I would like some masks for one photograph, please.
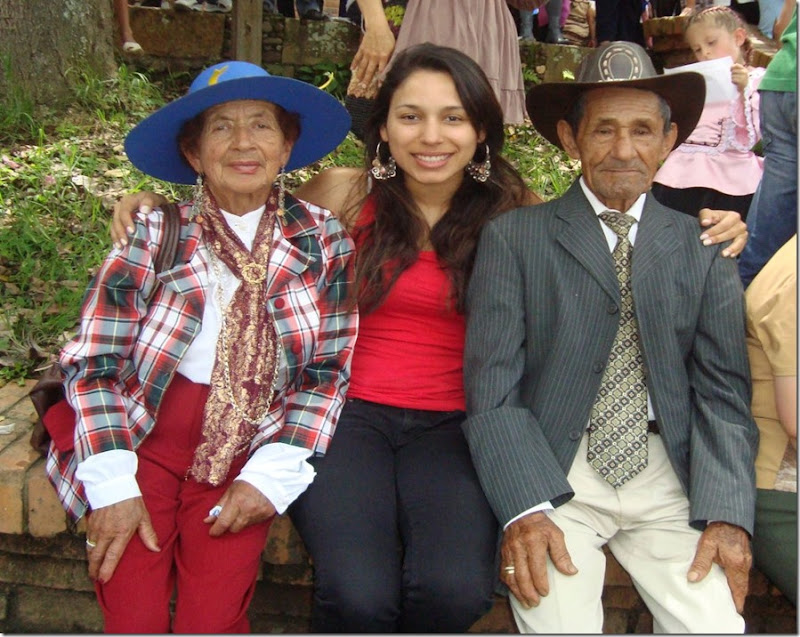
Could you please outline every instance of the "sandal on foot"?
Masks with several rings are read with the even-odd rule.
[[[123,43],[122,49],[125,53],[134,54],[142,53],[143,51],[142,47],[138,43],[134,41],[127,41]]]

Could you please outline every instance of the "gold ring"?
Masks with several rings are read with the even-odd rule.
[[[96,543],[88,539],[86,539],[86,544],[87,548],[91,549],[96,547]]]

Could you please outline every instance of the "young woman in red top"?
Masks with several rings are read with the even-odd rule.
[[[465,410],[462,370],[465,319],[463,311],[465,288],[481,226],[499,212],[541,200],[527,190],[518,173],[499,155],[504,142],[503,113],[480,66],[456,50],[424,43],[399,54],[379,91],[365,131],[365,143],[372,170],[336,168],[321,173],[298,190],[296,196],[323,202],[339,214],[356,239],[360,323],[347,401],[329,452],[315,463],[317,482],[297,500],[290,514],[314,560],[315,586],[312,632],[464,632],[490,607],[497,571],[494,564],[498,525],[478,482],[461,428]]]
[[[460,426],[465,416],[462,365],[465,321],[463,303],[478,236],[485,222],[505,210],[541,201],[500,154],[504,141],[503,112],[483,71],[471,58],[452,48],[423,43],[399,53],[381,87],[365,129],[366,169],[338,167],[324,170],[296,191],[296,196],[333,211],[353,235],[357,248],[356,280],[360,318],[347,399],[326,456],[310,459],[319,475],[288,511],[314,561],[315,583],[312,632],[464,632],[489,608],[498,570],[495,564],[497,523],[478,482]],[[137,196],[117,204],[114,237],[123,238],[124,210],[154,199]],[[715,242],[741,233],[742,224],[729,220],[715,228]]]

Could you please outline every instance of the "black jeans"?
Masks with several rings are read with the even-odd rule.
[[[640,18],[642,11],[641,0],[596,0],[596,36],[597,42],[621,40],[637,43],[644,47],[644,38]]]
[[[313,460],[318,473],[313,483],[290,509],[290,515],[314,561],[315,582],[312,632],[464,632],[489,609],[496,578],[495,554],[498,525],[478,482],[461,428],[463,411],[439,412],[391,407],[356,399],[348,399],[326,457]]]

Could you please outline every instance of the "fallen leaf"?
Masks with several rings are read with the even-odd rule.
[[[13,170],[18,170],[22,168],[22,165],[12,160],[6,155],[2,155],[0,158],[3,164],[7,166]]]

